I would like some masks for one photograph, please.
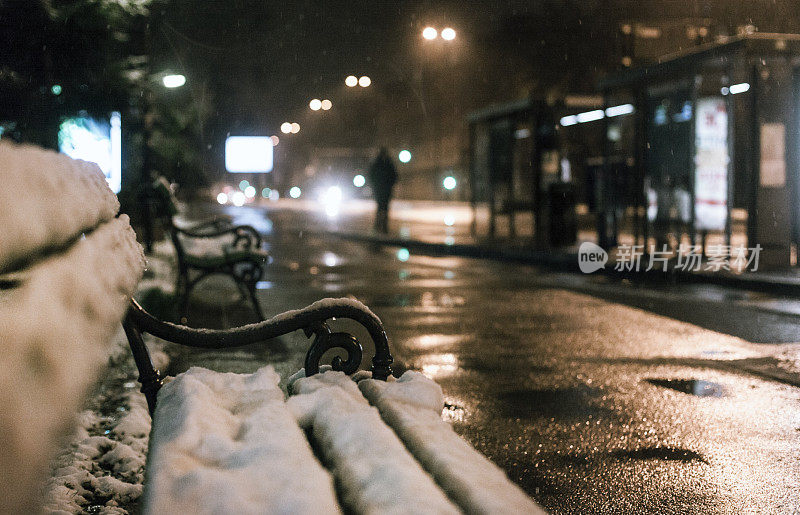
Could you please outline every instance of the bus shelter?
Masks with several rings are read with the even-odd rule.
[[[702,247],[705,253],[711,245],[724,249],[760,247],[760,263],[768,268],[796,265],[796,249],[800,236],[799,217],[798,108],[800,101],[800,35],[755,33],[697,47],[685,53],[668,56],[651,65],[626,70],[604,77],[599,86],[603,94],[606,115],[601,126],[606,135],[601,165],[608,184],[633,184],[634,195],[620,197],[625,201],[605,203],[598,227],[598,241],[616,246],[623,232],[646,250],[676,249],[683,244]],[[632,120],[622,126],[607,111],[619,105],[631,106]],[[629,131],[628,137],[620,137],[620,131]]]
[[[471,203],[473,210],[473,234],[477,233],[477,212],[479,204],[488,206],[488,236],[494,238],[500,218],[506,218],[507,235],[515,239],[521,233],[532,238],[532,243],[538,247],[569,246],[575,242],[576,227],[574,193],[568,171],[561,163],[555,119],[559,106],[550,105],[542,100],[528,98],[475,111],[468,116],[469,128],[469,160],[471,195]]]

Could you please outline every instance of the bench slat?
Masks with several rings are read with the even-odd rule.
[[[4,449],[0,456],[0,512],[23,512],[32,504],[37,481],[46,472],[48,461],[60,436],[69,428],[85,394],[107,362],[110,340],[116,332],[144,268],[144,256],[125,215],[105,224],[76,243],[64,253],[44,258],[23,273],[14,287],[0,291],[0,332],[3,348],[0,358],[0,432]]]
[[[283,393],[278,387],[279,377],[271,367],[265,367],[253,374],[221,373],[194,367],[165,385],[159,392],[147,464],[147,474],[143,505],[144,514],[179,513],[286,513],[315,514],[339,513],[331,476],[317,461],[304,435],[286,406]]]
[[[523,490],[509,480],[503,471],[474,449],[454,432],[450,425],[440,417],[443,404],[442,390],[436,383],[419,372],[407,371],[398,381],[388,382],[365,379],[358,383],[358,387],[371,404],[377,407],[382,417],[395,431],[407,447],[451,498],[467,513],[545,513]]]
[[[67,244],[84,232],[88,231],[113,218],[119,210],[119,202],[109,187],[102,172],[96,164],[72,159],[65,155],[28,145],[18,145],[8,142],[0,142],[0,229],[0,272],[7,271],[20,261],[39,254],[45,250]]]
[[[369,405],[351,378],[343,373],[330,371],[317,375],[295,378],[291,385],[293,395],[288,402],[302,427],[311,428],[313,437],[324,456],[326,462],[331,466],[345,504],[353,512],[367,514],[404,513],[425,514],[460,513],[406,449],[394,433],[381,419],[377,411]]]

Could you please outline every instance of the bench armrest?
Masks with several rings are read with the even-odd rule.
[[[213,219],[181,227],[182,229],[194,232],[209,231],[217,231],[232,227],[233,225],[230,219],[226,218],[215,218]]]
[[[147,333],[170,342],[197,348],[222,349],[242,346],[266,340],[298,330],[303,330],[307,337],[315,337],[305,359],[305,371],[307,376],[318,373],[323,353],[336,348],[346,350],[347,358],[344,362],[338,356],[332,360],[332,368],[352,375],[358,368],[362,358],[362,348],[357,339],[348,333],[332,333],[326,323],[328,319],[341,318],[353,320],[365,328],[373,341],[375,350],[372,362],[372,374],[375,379],[386,380],[391,373],[392,358],[386,334],[379,318],[360,302],[345,298],[341,299],[324,299],[299,310],[289,311],[262,322],[225,330],[191,328],[161,321],[149,314],[133,298],[123,324],[140,375],[141,391],[146,395],[151,414],[155,410],[156,395],[161,386],[161,376],[153,366],[140,334]]]
[[[200,226],[191,228],[179,228],[173,224],[173,228],[179,235],[191,238],[215,238],[232,234],[234,237],[233,247],[245,249],[260,249],[262,245],[262,240],[260,235],[254,227],[247,225],[242,225],[225,227],[221,227],[213,222],[209,222]],[[206,227],[213,229],[208,231]]]

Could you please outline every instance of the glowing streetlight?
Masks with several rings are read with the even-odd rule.
[[[247,199],[248,198],[254,198],[256,194],[256,188],[252,186],[249,186],[245,188],[244,193]]]
[[[453,29],[449,27],[442,29],[441,35],[442,39],[446,40],[447,41],[451,41],[455,39],[456,35],[456,31]]]
[[[226,204],[228,200],[228,197],[226,193],[222,192],[220,192],[217,196],[216,198],[218,203],[222,205]]]
[[[232,196],[232,202],[235,206],[240,207],[244,205],[246,199],[245,194],[241,191],[236,191]]]
[[[438,36],[438,32],[435,28],[428,26],[422,31],[422,37],[427,40],[434,40]]]
[[[346,86],[351,87],[355,87],[358,83],[358,79],[355,75],[351,75],[347,77],[346,76],[345,82]]]
[[[291,127],[290,132],[293,134],[295,134],[299,132],[300,131],[300,127],[299,123],[293,122],[295,123],[291,123]]]
[[[322,106],[322,102],[319,99],[315,98],[316,99],[312,99],[309,103],[309,106],[311,110],[316,111],[320,110]]]
[[[321,108],[326,111],[331,109],[332,105],[332,103],[330,100],[326,99],[321,101]]]
[[[180,87],[184,85],[186,81],[185,76],[178,74],[173,74],[169,75],[165,75],[162,79],[162,82],[165,88],[176,88]]]
[[[456,188],[457,183],[456,179],[452,176],[448,176],[443,179],[443,186],[446,190],[450,191]]]
[[[320,196],[320,201],[324,207],[326,214],[329,218],[333,218],[337,217],[340,211],[343,198],[343,193],[340,187],[336,186],[330,186]]]
[[[292,131],[292,124],[289,122],[285,122],[281,124],[280,129],[282,133],[287,134],[291,133]]]
[[[358,79],[358,85],[364,88],[371,86],[371,79],[367,76],[363,76]]]
[[[407,163],[411,160],[412,156],[412,154],[407,150],[401,150],[398,155],[398,159],[403,163]]]
[[[300,197],[302,193],[301,189],[299,187],[295,186],[289,190],[289,194],[291,198],[296,199]]]
[[[353,178],[353,183],[355,187],[360,188],[364,186],[366,182],[365,178],[363,175],[359,174]]]

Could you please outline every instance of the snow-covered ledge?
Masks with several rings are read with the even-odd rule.
[[[3,140],[0,144],[0,239],[0,272],[6,271],[10,265],[43,249],[56,247],[69,243],[82,233],[87,232],[116,216],[120,206],[116,196],[110,189],[100,168],[94,163],[72,159],[63,154],[29,145],[18,145]]]
[[[36,511],[36,494],[57,444],[71,426],[84,398],[107,362],[112,342],[145,266],[143,254],[126,217],[114,218],[119,204],[96,165],[75,161],[51,151],[2,143],[0,149],[0,273],[5,273],[0,290],[0,341],[4,345],[0,358],[0,425],[4,449],[0,456],[0,513],[27,513]]]

